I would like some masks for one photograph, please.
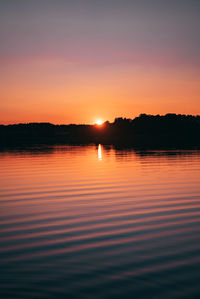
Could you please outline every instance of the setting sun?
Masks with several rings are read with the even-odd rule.
[[[100,119],[99,119],[95,121],[95,124],[98,125],[102,125],[103,123],[104,122]]]

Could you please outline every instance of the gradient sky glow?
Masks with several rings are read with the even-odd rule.
[[[164,114],[169,112],[189,114],[200,114],[200,1],[196,0],[0,0],[0,112],[0,123],[8,123],[48,121],[54,123],[93,123],[98,119],[113,121],[114,117],[123,116],[132,118],[141,113]]]

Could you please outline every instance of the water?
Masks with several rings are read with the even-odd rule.
[[[200,151],[149,151],[143,152],[131,150],[117,150],[100,146],[61,146],[20,151],[5,151],[0,153],[0,270],[0,288],[1,298],[133,298],[200,298],[199,276],[200,272]]]

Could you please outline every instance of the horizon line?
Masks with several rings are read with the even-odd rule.
[[[29,122],[18,122],[10,123],[4,124],[6,123],[0,123],[0,126],[19,125],[38,124],[48,124],[56,126],[60,126],[65,125],[63,126],[74,125],[81,125],[90,126],[94,126],[98,125],[94,122],[92,124],[84,123],[63,123],[57,124],[59,123],[54,123],[47,121],[31,121]],[[116,119],[133,120],[143,115],[150,116],[154,116],[154,117],[158,116],[163,117],[169,115],[183,116],[192,117],[200,117],[200,115],[198,114],[185,114],[169,112],[170,113],[162,114],[153,114],[141,113],[133,118],[122,116],[115,117],[113,122],[111,122],[108,120],[103,121],[102,124],[102,125],[106,123],[110,123],[110,124],[114,123]]]

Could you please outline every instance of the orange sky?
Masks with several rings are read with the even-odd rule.
[[[3,88],[1,88],[1,99],[6,99],[5,103],[1,103],[1,123],[8,123],[49,121],[55,123],[92,123],[98,118],[111,121],[116,117],[123,116],[132,118],[141,113],[158,114],[163,114],[170,112],[189,114],[200,114],[199,96],[200,92],[200,85],[197,79],[197,73],[184,67],[178,70],[169,68],[165,68],[165,72],[157,67],[150,66],[148,69],[144,67],[137,67],[126,65],[102,67],[85,70],[85,68],[77,67],[73,68],[69,74],[68,72],[71,67],[67,62],[40,59],[32,61],[16,62],[5,66],[3,71],[4,76],[1,80]]]
[[[85,0],[85,6],[78,0],[75,6],[72,2],[54,1],[48,0],[48,5],[29,3],[23,0],[19,0],[19,6],[15,6],[9,1],[1,5],[0,20],[1,29],[0,33],[0,60],[1,64],[0,75],[1,88],[0,99],[0,124],[27,122],[51,122],[56,124],[65,123],[94,123],[97,118],[111,121],[120,116],[133,118],[141,113],[156,114],[176,113],[191,114],[200,114],[199,96],[200,92],[199,50],[198,34],[199,26],[199,15],[193,2],[182,2],[181,11],[176,0],[173,6],[161,0],[159,6],[152,0],[152,6],[148,7],[148,1],[117,1],[115,7],[113,0],[102,1],[100,6],[89,0]]]

